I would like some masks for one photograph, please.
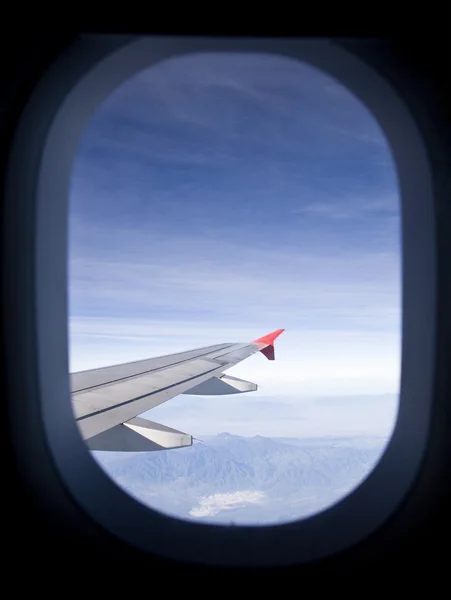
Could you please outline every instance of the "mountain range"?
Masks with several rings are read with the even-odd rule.
[[[114,481],[137,500],[155,509],[175,517],[212,523],[259,524],[280,523],[312,515],[334,504],[355,488],[372,470],[382,454],[387,442],[385,438],[372,437],[334,438],[289,438],[245,437],[222,433],[197,442],[187,448],[145,453],[92,452],[94,458]]]

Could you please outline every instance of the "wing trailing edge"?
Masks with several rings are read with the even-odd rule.
[[[109,429],[86,440],[89,450],[104,451],[136,452],[162,450],[192,446],[192,436],[152,421],[140,417],[136,417],[124,423]]]

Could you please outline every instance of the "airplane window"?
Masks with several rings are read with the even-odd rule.
[[[75,416],[81,428],[95,412],[98,424],[118,406],[140,401],[138,413],[126,415],[127,424],[110,421],[114,435],[104,426],[81,429],[96,461],[119,486],[144,504],[169,515],[200,523],[263,525],[288,522],[314,515],[343,499],[367,477],[382,456],[396,423],[400,382],[401,336],[401,243],[398,183],[390,147],[373,115],[352,93],[327,74],[295,60],[268,53],[208,53],[186,54],[163,61],[128,80],[98,107],[82,136],[73,169],[70,195],[69,252],[70,366]],[[286,329],[274,342],[274,362],[258,351],[248,355],[249,344],[280,328]],[[223,379],[218,360],[233,354]],[[142,447],[124,441],[129,434],[143,440]],[[89,371],[118,365],[111,383],[108,371]],[[131,398],[120,395],[127,384],[135,386]],[[146,405],[151,392],[159,402]]]

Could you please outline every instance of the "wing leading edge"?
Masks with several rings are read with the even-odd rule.
[[[246,344],[232,343],[216,345],[165,356],[71,374],[72,405],[79,431],[91,450],[132,451],[148,451],[181,447],[192,445],[192,436],[137,416],[180,394],[207,395],[218,395],[244,393],[257,390],[256,384],[225,375],[225,371],[259,351],[270,360],[275,359],[274,342],[285,329],[280,329]]]

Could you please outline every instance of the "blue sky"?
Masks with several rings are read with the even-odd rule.
[[[260,354],[250,358],[228,373],[254,381],[261,386],[254,396],[300,398],[390,394],[398,393],[400,365],[400,220],[396,174],[389,148],[377,123],[361,103],[334,79],[303,63],[272,55],[234,54],[201,54],[183,56],[160,63],[129,80],[98,109],[83,135],[74,167],[70,204],[70,370],[75,371],[224,342],[245,342],[278,328],[287,329],[276,345],[276,363],[267,362]],[[249,402],[246,394],[238,402]]]

